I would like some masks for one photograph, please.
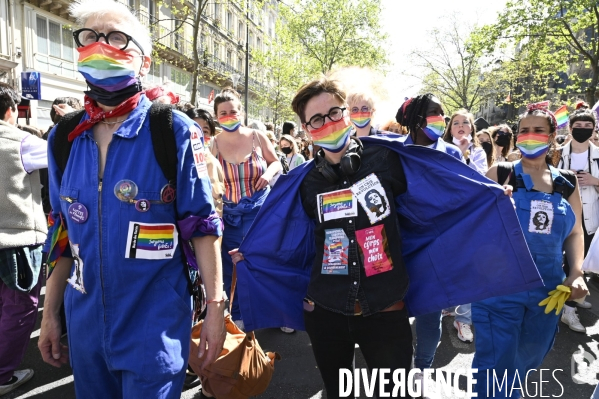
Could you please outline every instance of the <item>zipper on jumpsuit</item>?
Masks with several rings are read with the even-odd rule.
[[[102,297],[104,322],[106,322],[106,308],[104,292],[103,264],[103,260],[102,255],[103,251],[102,242],[102,177],[98,174],[99,183],[98,184],[98,206],[99,228],[99,236],[100,258],[100,277],[101,281]],[[109,143],[107,147],[106,156],[107,160],[108,151],[111,143]],[[98,149],[98,153],[101,153],[98,144],[94,141]],[[105,164],[104,171],[107,169]],[[100,164],[97,165],[100,167]]]

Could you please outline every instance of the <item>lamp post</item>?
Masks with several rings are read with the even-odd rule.
[[[246,49],[245,72],[245,95],[244,99],[245,115],[245,125],[248,126],[248,109],[249,77],[249,26],[250,22],[249,15],[249,0],[246,0]]]

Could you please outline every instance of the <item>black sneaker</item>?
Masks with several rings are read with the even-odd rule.
[[[184,382],[184,388],[186,389],[190,389],[195,387],[201,384],[201,382],[199,378],[196,374],[192,374],[188,372],[187,373]]]

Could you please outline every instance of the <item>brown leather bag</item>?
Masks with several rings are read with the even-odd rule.
[[[198,356],[201,330],[203,325],[203,319],[192,327],[189,363],[194,372],[200,377],[203,392],[220,399],[244,399],[261,394],[266,390],[272,378],[274,371],[274,361],[282,358],[275,352],[264,352],[260,346],[253,332],[245,333],[238,328],[229,315],[225,317],[226,338],[221,354],[213,364],[203,369],[200,368],[201,360]],[[229,311],[231,310],[236,282],[236,271],[234,266]]]

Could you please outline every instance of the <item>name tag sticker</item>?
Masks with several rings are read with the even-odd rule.
[[[531,209],[529,224],[529,232],[541,234],[551,234],[551,230],[554,217],[553,205],[550,201],[532,200],[530,209]]]
[[[190,138],[195,167],[199,178],[206,177],[208,176],[206,161],[205,159],[204,146],[202,139],[203,135],[200,129],[197,126],[193,125],[189,127],[190,133]]]
[[[357,217],[358,213],[357,206],[357,200],[350,189],[345,189],[317,195],[317,199],[319,219],[320,222],[343,218]]]
[[[390,215],[390,206],[385,191],[380,182],[377,176],[373,173],[351,186],[351,190],[356,197],[362,207],[365,211],[372,225]]]
[[[348,275],[348,258],[349,240],[343,229],[339,228],[335,229],[329,229],[325,230],[324,250],[321,273],[324,274]]]
[[[173,258],[178,242],[178,233],[174,224],[152,224],[146,223],[130,222],[127,239],[127,245],[125,257],[133,259],[149,259],[153,260],[168,259]]]
[[[384,225],[378,225],[372,227],[356,231],[356,237],[362,251],[365,271],[367,277],[389,271],[393,269],[393,264],[389,252],[387,236],[384,229]]]

